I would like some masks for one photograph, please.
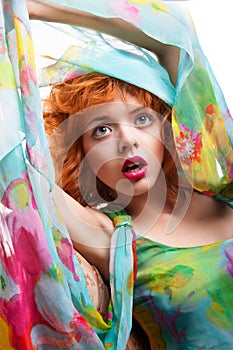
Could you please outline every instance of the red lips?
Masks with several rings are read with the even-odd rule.
[[[125,161],[123,165],[121,170],[123,174],[126,178],[130,180],[137,181],[144,177],[146,175],[147,169],[147,162],[142,158],[138,156],[134,156],[136,157],[129,158]]]

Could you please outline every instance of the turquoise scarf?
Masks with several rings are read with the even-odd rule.
[[[86,284],[85,276],[75,256],[70,238],[57,210],[51,193],[54,183],[54,171],[44,131],[39,91],[34,60],[33,47],[27,10],[24,0],[1,1],[0,14],[0,75],[1,79],[0,92],[1,106],[0,115],[1,130],[0,147],[1,196],[0,213],[1,218],[0,229],[0,349],[70,349],[125,349],[131,327],[133,295],[133,236],[129,220],[118,222],[112,240],[110,268],[111,297],[107,323],[93,306]],[[67,49],[63,57],[57,59],[54,65],[42,71],[40,84],[53,83],[95,70],[120,78],[149,90],[165,100],[173,109],[173,127],[175,141],[184,172],[195,189],[232,204],[233,154],[232,150],[233,122],[219,87],[198,42],[190,17],[171,2],[164,1],[114,1],[94,0],[76,1],[55,1],[59,5],[74,7],[104,17],[119,17],[134,24],[148,35],[164,43],[178,46],[181,50],[177,86],[173,86],[166,71],[149,52],[135,46],[118,48],[108,39],[97,33],[88,42],[86,38],[91,35],[87,31],[67,26],[63,30],[69,30],[70,35],[77,37],[77,45]],[[120,64],[113,65],[114,59]]]

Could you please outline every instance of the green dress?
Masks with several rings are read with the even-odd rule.
[[[137,272],[134,288],[133,305],[133,314],[147,335],[152,349],[188,350],[205,349],[215,349],[228,350],[233,349],[233,315],[232,311],[233,301],[233,238],[228,240],[202,246],[181,248],[167,246],[136,234]],[[130,219],[122,213],[118,213],[121,217],[121,222],[126,222],[122,218]],[[116,216],[113,222],[117,222]]]
[[[38,81],[35,65],[31,32],[25,0],[0,0],[0,7],[0,229],[0,349],[11,350],[99,349],[124,350],[131,328],[134,276],[133,252],[137,251],[139,268],[134,288],[134,314],[149,335],[152,349],[167,347],[173,349],[190,348],[203,348],[203,338],[213,348],[228,349],[231,338],[231,241],[205,248],[194,248],[185,250],[163,247],[139,237],[131,250],[133,234],[128,218],[117,221],[118,228],[113,236],[110,263],[111,301],[109,305],[108,320],[104,321],[93,305],[87,289],[84,273],[76,258],[68,232],[58,212],[51,192],[55,181],[54,171],[44,130]],[[42,74],[42,82],[50,84],[70,79],[92,71],[97,71],[119,78],[156,94],[172,107],[172,124],[177,151],[185,173],[193,188],[227,202],[233,207],[232,191],[233,187],[233,121],[220,89],[197,39],[191,18],[172,1],[120,0],[47,0],[59,5],[85,11],[100,17],[124,19],[152,38],[168,45],[174,45],[180,48],[180,59],[176,87],[173,86],[166,71],[149,52],[133,45],[115,47],[115,42],[98,33],[90,34],[82,28],[67,27],[62,31],[72,32],[77,40],[76,45],[66,49],[65,41],[60,43],[64,48],[64,55]]]

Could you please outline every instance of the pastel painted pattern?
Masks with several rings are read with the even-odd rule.
[[[13,104],[6,104],[4,118],[0,118],[1,128],[9,138],[3,138],[9,142],[8,152],[0,153],[1,198],[0,215],[0,348],[6,350],[27,350],[51,348],[56,349],[94,349],[103,350],[108,347],[115,350],[125,348],[131,327],[131,311],[128,305],[132,305],[132,292],[133,284],[119,277],[116,292],[112,284],[112,296],[109,306],[107,321],[103,320],[102,315],[94,307],[88,291],[85,276],[75,254],[68,232],[56,207],[50,190],[54,184],[54,172],[45,134],[41,109],[41,105],[34,60],[34,55],[26,4],[24,0],[12,4],[0,13],[1,42],[0,51],[0,68],[1,76],[0,93],[1,105],[13,96],[15,100]],[[120,259],[126,267],[126,274],[132,276],[133,267],[132,234],[127,228],[116,229],[114,245],[111,250],[111,260]],[[127,253],[118,250],[119,231],[121,236],[128,236]],[[11,123],[6,123],[10,114],[12,116],[11,121],[16,122],[22,135],[21,139],[14,133],[10,134]],[[117,261],[110,273],[115,277],[118,264]],[[121,337],[118,339],[119,320],[122,324]],[[12,41],[12,30],[16,36]],[[19,113],[14,112],[17,105]],[[10,93],[14,88],[15,94]]]
[[[165,246],[142,237],[138,237],[137,241],[138,265],[139,271],[134,290],[134,316],[143,326],[150,339],[151,348],[156,349],[194,349],[203,348],[230,349],[233,345],[233,328],[231,307],[233,295],[233,239],[201,247],[179,248]]]
[[[51,193],[54,182],[54,171],[45,136],[29,20],[25,1],[11,1],[8,6],[1,0],[0,25],[0,93],[1,105],[6,109],[0,119],[1,131],[5,137],[0,139],[0,173],[1,177],[0,238],[0,348],[6,350],[29,350],[49,348],[73,350],[77,349],[120,350],[125,349],[131,327],[133,303],[135,298],[134,314],[141,322],[150,339],[153,349],[165,349],[167,344],[172,344],[172,349],[180,349],[183,343],[186,350],[192,329],[196,349],[198,330],[202,327],[209,331],[212,346],[226,350],[232,347],[232,324],[230,307],[232,300],[232,241],[207,247],[187,250],[172,250],[137,239],[137,258],[131,222],[129,216],[114,214],[119,218],[115,222],[116,227],[111,244],[110,268],[111,298],[106,323],[93,306],[82,269],[74,255],[73,248],[66,228],[57,212]],[[173,108],[172,128],[177,142],[183,169],[194,188],[232,204],[233,156],[232,152],[233,136],[233,121],[220,90],[201,50],[189,17],[183,21],[183,14],[174,13],[168,1],[149,1],[139,0],[112,2],[87,0],[53,0],[59,5],[70,6],[108,18],[123,18],[157,40],[183,47],[176,89],[170,85],[167,73],[158,65],[152,65],[159,77],[158,90]],[[80,53],[92,56],[94,41],[90,40],[91,51],[85,50],[87,43],[85,39],[78,51],[72,50],[73,55],[65,55],[66,62],[57,60],[59,64],[48,69],[49,78],[59,75],[59,79],[69,78],[92,71],[93,67],[84,62],[80,63]],[[129,77],[132,84],[139,75],[149,91],[155,86],[144,79],[144,69]],[[97,56],[91,58],[97,68],[102,64],[102,70],[107,67]],[[144,54],[143,67],[151,68],[149,56]],[[125,64],[115,66],[114,76],[118,77]],[[14,125],[18,125],[18,132],[10,133]],[[157,30],[165,24],[169,31]],[[106,44],[98,50],[105,52]],[[138,271],[135,285],[136,267],[138,262]],[[218,271],[219,283],[214,279]],[[225,292],[218,290],[218,284]],[[206,286],[199,284],[205,280]],[[205,332],[201,341],[205,342]],[[206,176],[207,167],[211,170]],[[143,263],[153,265],[144,267]],[[188,32],[188,41],[184,39]],[[151,248],[155,255],[151,257]]]

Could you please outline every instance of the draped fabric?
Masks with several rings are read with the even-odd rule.
[[[1,19],[0,32],[1,45],[0,50],[0,105],[1,109],[0,128],[0,169],[1,173],[0,236],[0,349],[15,349],[19,350],[36,349],[125,349],[131,327],[132,311],[132,277],[133,267],[132,234],[127,225],[120,225],[114,234],[110,258],[111,294],[107,322],[105,322],[99,312],[94,308],[88,291],[84,274],[75,256],[72,244],[66,229],[54,203],[51,191],[54,181],[53,167],[47,145],[42,118],[40,97],[37,81],[29,22],[25,1],[6,1],[2,0],[0,10]],[[119,266],[124,266],[124,275],[120,274],[116,281],[114,278],[118,273]]]
[[[49,2],[92,13],[105,18],[120,18],[132,24],[149,36],[164,44],[177,46],[180,50],[180,59],[176,87],[171,84],[167,71],[158,62],[154,56],[141,48],[112,40],[98,33],[94,34],[79,28],[56,27],[61,31],[68,32],[78,42],[67,49],[62,57],[58,57],[53,64],[42,72],[42,84],[54,83],[93,71],[97,71],[119,78],[146,89],[160,97],[173,108],[172,117],[172,122],[175,144],[185,176],[195,189],[208,195],[224,201],[233,207],[233,150],[233,121],[220,88],[199,43],[192,20],[185,7],[171,1],[145,0],[107,0],[102,0],[97,3],[92,0],[83,0],[79,1],[71,0],[49,0]]]
[[[233,328],[231,307],[233,292],[233,272],[232,268],[233,238],[205,245],[190,247],[180,247],[168,246],[152,240],[142,235],[136,235],[135,246],[137,253],[137,273],[134,288],[134,299],[133,315],[147,334],[151,349],[177,350],[216,349],[227,350],[233,347]],[[110,215],[115,226],[126,222],[130,225],[130,217],[126,215],[124,211],[117,211]]]
[[[195,247],[173,247],[160,244],[142,236],[137,238],[138,273],[134,289],[134,316],[142,326],[150,340],[151,349],[172,350],[217,349],[226,350],[233,348],[233,328],[231,307],[233,295],[233,282],[232,265],[233,239]]]
[[[131,225],[128,220],[118,222],[112,240],[110,267],[111,298],[107,323],[93,306],[87,287],[84,274],[75,256],[70,238],[56,207],[51,192],[54,182],[54,173],[44,130],[28,15],[24,0],[1,0],[0,15],[1,20],[0,33],[0,167],[1,174],[0,191],[1,198],[0,216],[0,349],[47,349],[124,349],[130,332],[132,313],[133,281],[133,257]],[[153,0],[147,1],[62,0],[54,2],[60,5],[73,7],[105,17],[119,17],[132,23],[149,35],[164,43],[176,45],[181,48],[177,87],[173,87],[165,70],[148,52],[134,46],[132,52],[126,48],[113,48],[111,43],[98,33],[80,46],[80,41],[90,33],[69,27],[77,37],[79,47],[68,48],[64,59],[58,59],[56,65],[43,72],[42,79],[48,74],[53,84],[58,79],[70,78],[102,67],[99,71],[121,78],[133,83],[157,94],[173,107],[173,119],[174,137],[185,174],[196,189],[225,200],[230,204],[232,200],[233,159],[232,148],[233,123],[220,89],[201,50],[190,17],[170,2]],[[109,55],[104,62],[104,49],[109,46]],[[115,56],[120,64],[110,65]]]

